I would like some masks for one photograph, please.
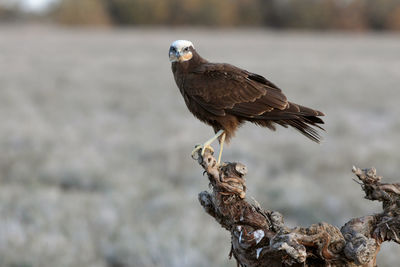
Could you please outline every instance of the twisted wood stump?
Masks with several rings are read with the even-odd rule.
[[[353,166],[353,171],[358,178],[360,184],[366,195],[365,199],[382,201],[384,210],[380,213],[352,219],[340,229],[327,223],[314,224],[307,228],[298,227],[294,228],[289,228],[284,225],[283,217],[279,212],[262,209],[259,205],[249,203],[245,198],[246,186],[244,178],[247,172],[246,166],[240,163],[226,163],[218,165],[211,150],[206,149],[204,156],[198,155],[198,161],[208,175],[212,192],[203,191],[199,195],[200,203],[208,214],[215,218],[220,225],[231,233],[231,251],[230,256],[235,258],[239,266],[251,267],[256,266],[363,266],[376,266],[376,257],[382,242],[390,240],[400,244],[400,184],[389,184],[381,183],[382,176],[377,176],[375,168],[361,170]]]

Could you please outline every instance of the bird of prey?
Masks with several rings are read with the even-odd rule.
[[[210,144],[218,138],[220,142],[220,151],[218,160],[220,164],[224,141],[228,143],[239,126],[247,121],[274,130],[276,124],[285,127],[291,126],[313,141],[319,143],[320,136],[316,128],[323,129],[319,124],[325,123],[318,116],[325,116],[322,112],[290,102],[277,86],[262,76],[229,64],[219,63],[212,63],[201,57],[196,51],[192,42],[185,40],[176,40],[171,45],[169,51],[169,57],[172,67],[174,78],[187,106],[191,113],[201,121],[213,127],[215,136],[193,150],[192,157],[200,148],[204,154],[205,148],[211,148]]]

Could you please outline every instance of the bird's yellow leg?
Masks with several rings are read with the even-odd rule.
[[[224,143],[226,135],[224,131],[222,135],[221,135],[220,150],[218,160],[218,164],[220,164],[222,154],[223,148]]]
[[[197,151],[201,149],[201,155],[203,156],[205,152],[205,149],[208,148],[213,151],[214,151],[212,147],[210,146],[217,138],[223,134],[224,134],[224,130],[219,130],[212,138],[208,140],[202,145],[197,145],[194,150],[193,150],[191,154],[194,159],[194,157]]]

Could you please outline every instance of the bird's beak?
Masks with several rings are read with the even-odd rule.
[[[180,52],[176,51],[175,52],[171,51],[169,54],[170,62],[176,62],[181,60],[181,56]]]
[[[176,51],[175,54],[175,56],[178,60],[179,62],[181,55],[179,51]]]
[[[172,48],[169,52],[169,58],[170,62],[182,62],[187,61],[191,59],[193,55],[192,56],[192,52],[180,51],[176,51],[173,49]]]

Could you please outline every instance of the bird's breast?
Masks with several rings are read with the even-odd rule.
[[[175,81],[184,99],[186,105],[189,110],[195,117],[204,122],[210,125],[212,125],[215,120],[214,115],[210,113],[194,100],[191,96],[186,93],[186,91],[191,91],[190,88],[186,88],[188,84],[185,84],[185,79],[187,75],[188,70],[181,64],[173,63],[172,68],[173,73]]]

